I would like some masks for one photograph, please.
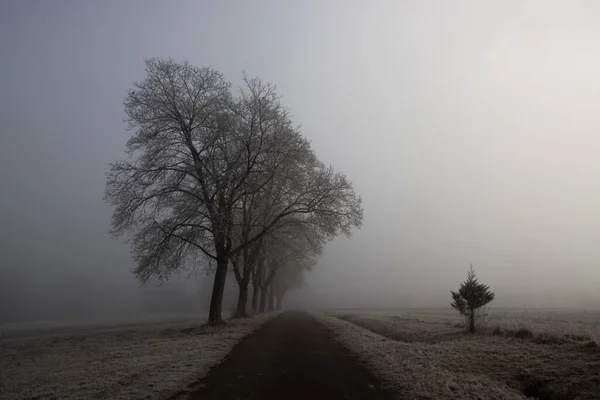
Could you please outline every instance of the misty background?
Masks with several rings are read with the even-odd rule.
[[[240,84],[242,71],[274,83],[320,159],[346,173],[364,200],[364,227],[350,239],[340,238],[328,245],[317,267],[306,276],[307,288],[289,294],[285,307],[449,307],[451,289],[456,289],[472,262],[480,279],[496,292],[495,306],[600,308],[600,46],[600,4],[594,1],[293,1],[55,1],[13,0],[0,3],[0,321],[132,316],[147,313],[201,313],[208,306],[211,278],[187,273],[163,286],[151,283],[142,289],[132,274],[128,245],[107,235],[112,209],[102,200],[108,163],[124,158],[124,144],[131,134],[125,130],[122,101],[133,81],[144,79],[144,57],[170,57],[216,68],[235,84]],[[233,306],[234,290],[225,299],[225,308]]]

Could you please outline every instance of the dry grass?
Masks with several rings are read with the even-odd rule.
[[[532,310],[524,308],[522,309],[509,309],[489,310],[480,331],[485,334],[490,334],[495,331],[504,335],[513,336],[520,330],[527,330],[533,332],[535,337],[545,342],[552,341],[560,342],[571,341],[592,341],[599,345],[600,333],[600,311],[582,311]],[[452,336],[455,332],[461,332],[465,327],[463,318],[451,309],[426,309],[422,310],[408,309],[391,310],[327,310],[328,314],[353,320],[352,322],[360,324],[368,320],[371,325],[381,323],[388,329],[394,330],[393,334],[397,340],[403,340],[401,335],[408,335],[407,341],[412,341],[415,334],[420,337],[415,340],[426,342],[445,339],[446,335]],[[455,330],[442,327],[441,325],[451,328],[458,328]]]
[[[250,319],[235,320],[217,328],[210,328],[191,323],[118,329],[5,340],[0,341],[0,398],[5,399],[90,399],[94,398],[121,399],[152,399],[163,398],[181,389],[188,383],[196,380],[224,358],[238,341],[259,327],[273,314],[257,316]]]
[[[419,318],[408,316],[391,316],[371,315],[367,313],[360,313],[358,314],[332,314],[339,318],[371,330],[384,336],[398,341],[409,342],[428,342],[430,343],[458,338],[463,336],[464,329],[461,327],[456,327],[456,324],[441,323]]]
[[[589,336],[565,335],[562,325],[554,331],[549,324],[544,324],[544,330],[537,332],[529,330],[534,324],[500,325],[498,319],[494,328],[488,328],[480,335],[468,335],[451,319],[434,317],[433,313],[413,314],[386,312],[387,313],[345,312],[332,313],[338,317],[326,316],[320,317],[346,347],[359,354],[380,377],[406,398],[492,399],[522,398],[526,397],[544,399],[592,399],[600,397],[600,351],[594,341],[589,340]],[[513,336],[519,330],[532,332],[533,337],[520,339]],[[571,328],[568,332],[581,332]]]

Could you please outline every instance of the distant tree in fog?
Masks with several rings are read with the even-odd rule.
[[[287,265],[279,271],[274,280],[273,286],[273,290],[276,302],[275,309],[277,310],[281,310],[284,297],[290,289],[301,289],[305,284],[304,277],[304,273],[306,270],[303,266],[294,262]]]
[[[347,177],[319,161],[307,141],[293,124],[273,85],[244,77],[244,87],[236,97],[219,71],[206,67],[197,67],[167,59],[151,59],[146,62],[146,79],[134,84],[124,102],[128,126],[134,133],[125,146],[130,159],[111,164],[107,180],[106,199],[115,207],[112,220],[112,233],[118,236],[128,234],[132,247],[132,254],[137,264],[134,272],[143,283],[154,277],[165,280],[175,271],[211,260],[214,267],[214,280],[209,312],[209,323],[215,324],[221,321],[222,303],[227,273],[231,261],[242,262],[238,266],[240,288],[247,287],[257,257],[249,253],[240,257],[245,249],[253,253],[263,237],[287,224],[303,223],[331,238],[341,233],[350,234],[351,228],[362,223],[362,202]]]
[[[327,238],[314,229],[307,229],[311,226],[303,223],[291,224],[268,236],[265,240],[264,254],[253,273],[253,287],[254,291],[252,305],[253,311],[273,311],[276,306],[275,299],[280,304],[287,290],[299,284],[301,272],[309,270],[315,265]]]
[[[451,291],[453,301],[450,305],[457,310],[461,315],[465,316],[468,331],[472,333],[476,331],[476,319],[483,317],[480,313],[481,308],[488,304],[495,298],[495,294],[490,290],[489,286],[479,283],[471,264],[466,280],[460,286],[458,292]]]

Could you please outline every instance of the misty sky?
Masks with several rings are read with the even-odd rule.
[[[1,267],[26,271],[32,282],[57,291],[70,290],[60,283],[72,276],[112,290],[137,290],[127,245],[106,235],[112,210],[102,200],[108,163],[123,158],[126,138],[122,100],[133,81],[144,78],[144,57],[169,57],[219,69],[236,85],[243,71],[274,83],[321,159],[346,173],[364,199],[364,227],[350,239],[341,238],[330,244],[309,280],[309,288],[293,297],[312,305],[343,306],[447,306],[451,295],[472,262],[480,278],[496,290],[496,305],[600,307],[600,17],[600,3],[593,1],[281,1],[51,1],[15,0],[0,3],[0,241]]]

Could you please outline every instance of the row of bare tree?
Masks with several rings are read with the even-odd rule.
[[[275,300],[280,304],[287,290],[302,281],[302,272],[313,266],[324,244],[341,233],[350,235],[352,227],[361,226],[363,211],[360,199],[347,177],[319,161],[307,140],[293,123],[274,86],[257,79],[244,76],[243,87],[234,92],[220,72],[208,67],[199,67],[166,59],[148,59],[146,63],[146,79],[134,83],[124,102],[127,126],[133,133],[126,145],[128,159],[110,164],[105,199],[114,206],[112,233],[117,236],[125,235],[131,244],[133,257],[137,265],[134,272],[143,283],[154,277],[165,281],[172,273],[189,268],[207,268],[214,276],[208,323],[215,324],[222,320],[222,302],[226,278],[232,271],[239,286],[237,315],[242,316],[247,312],[249,285],[253,286],[252,311],[275,308]]]

